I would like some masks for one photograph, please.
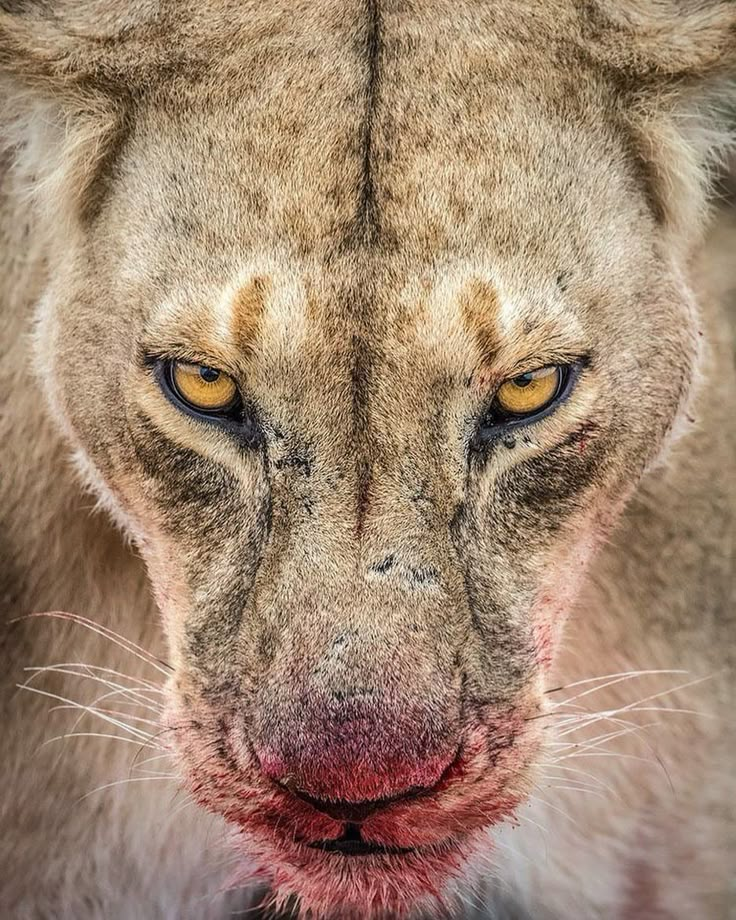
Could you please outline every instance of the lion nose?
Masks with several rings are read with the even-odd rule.
[[[259,732],[254,747],[264,774],[319,810],[337,819],[357,823],[391,802],[418,794],[434,787],[455,759],[458,748],[457,734],[453,725],[447,723],[440,713],[408,703],[401,707],[368,699],[343,699],[338,702],[334,699],[315,704],[313,700],[300,706],[300,718],[289,727],[280,725],[273,733]]]

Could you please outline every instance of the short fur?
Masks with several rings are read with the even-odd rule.
[[[226,887],[259,888],[316,915],[393,916],[447,902],[458,915],[526,915],[536,918],[727,918],[736,852],[733,782],[734,420],[736,385],[729,318],[735,229],[727,217],[706,237],[708,186],[728,139],[736,57],[736,10],[733,3],[413,0],[223,2],[80,0],[0,1],[0,270],[3,417],[0,423],[3,595],[9,626],[3,637],[2,916],[73,918],[225,917],[239,898]],[[188,417],[164,397],[151,364],[159,356],[213,363],[237,378],[257,422],[258,438],[246,441]],[[488,444],[477,433],[497,384],[514,373],[576,359],[581,373],[569,397],[544,419]],[[415,852],[350,858],[308,846],[341,836],[347,809],[389,800],[360,824],[363,839]],[[212,824],[197,805],[172,817],[175,784],[217,817]],[[54,701],[81,710],[79,722],[45,714]],[[52,697],[11,690],[21,682]]]

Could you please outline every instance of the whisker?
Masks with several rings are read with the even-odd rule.
[[[134,722],[154,726],[160,726],[160,721],[149,719],[112,709],[95,707],[94,711],[97,714],[104,713],[108,715],[126,719],[130,722]],[[73,709],[78,709],[78,705],[66,704],[60,705],[50,708],[50,712]]]
[[[60,735],[44,740],[39,747],[41,748],[58,741],[73,738],[86,738],[91,737],[115,740],[132,744],[139,744],[140,742],[136,739],[108,733],[90,732],[71,732]],[[153,749],[153,745],[147,745]]]
[[[42,670],[58,668],[79,668],[89,672],[98,672],[129,680],[139,685],[138,689],[142,692],[154,692],[160,694],[165,693],[164,689],[151,681],[136,675],[131,675],[112,668],[103,666],[90,664],[86,662],[60,662],[53,665],[23,668],[27,671]],[[93,677],[92,673],[79,676],[86,676]]]
[[[652,758],[643,757],[626,752],[614,751],[600,751],[596,749],[608,740],[612,740],[611,736],[605,736],[599,743],[591,745],[574,745],[572,750],[568,753],[562,754],[558,759],[559,761],[582,757],[598,756],[634,760],[651,765],[657,765],[662,769],[669,784],[674,792],[674,786],[669,773],[661,757],[651,745],[646,744],[652,754]],[[640,739],[646,743],[646,739]]]
[[[137,769],[148,763],[162,759],[171,758],[172,756],[171,752],[167,752],[155,755],[147,758],[139,762],[135,765]]]
[[[619,682],[643,676],[656,675],[669,675],[684,674],[689,673],[685,670],[681,669],[651,669],[647,670],[634,670],[614,673],[576,681],[568,684],[559,686],[545,691],[546,695],[599,681],[608,681],[602,685],[591,689],[577,696],[572,697],[567,702],[577,699],[589,693],[593,693]]]
[[[532,801],[538,801],[544,806],[558,813],[563,817],[571,822],[575,826],[579,828],[580,824],[562,809],[539,796],[531,794],[527,797]]]
[[[101,785],[86,793],[77,800],[78,804],[91,796],[104,790],[123,785],[140,782],[151,782],[164,780],[171,783],[171,777],[165,776],[147,776],[145,777],[130,777]]]
[[[609,712],[606,711],[591,713],[586,716],[566,721],[559,725],[553,726],[557,732],[557,738],[562,738],[574,733],[593,726],[599,722],[608,722],[615,725],[623,725],[634,729],[638,728],[642,724],[627,719],[623,719],[616,715],[616,709]],[[578,742],[566,742],[574,744]]]
[[[654,767],[655,763],[651,759],[639,755],[635,755],[623,752],[609,751],[583,751],[567,755],[561,759],[566,759],[582,757],[609,757],[628,760],[638,761]]]
[[[518,821],[528,824],[533,827],[539,832],[542,845],[544,849],[545,859],[545,863],[549,858],[548,842],[549,840],[549,829],[538,822],[519,812],[517,812],[516,817]]]
[[[663,697],[700,684],[712,679],[715,675],[711,674],[681,684],[667,690],[662,691],[650,695],[621,708],[616,712],[623,712],[628,711],[643,704]]]
[[[568,742],[575,747],[579,747],[583,749],[597,746],[613,739],[642,731],[661,723],[654,722],[641,724],[633,724],[623,720],[619,720],[612,717],[607,717],[604,721],[609,721],[615,724],[623,724],[625,728],[603,733],[590,738],[576,742]],[[572,730],[567,730],[563,735],[569,734]]]
[[[71,622],[83,626],[91,631],[108,639],[129,653],[134,655],[156,669],[162,674],[168,677],[172,670],[168,663],[158,658],[145,649],[108,628],[94,621],[80,615],[63,611],[47,611],[33,613],[17,618],[12,622],[17,622],[24,619],[47,618],[58,619]]]
[[[99,718],[124,730],[143,741],[148,742],[152,736],[132,726],[130,726],[112,717],[98,711],[92,707],[83,705],[71,699],[35,687],[18,684],[18,689],[24,689],[29,692],[65,703],[84,712],[95,715]]]
[[[122,695],[127,696],[138,705],[158,714],[162,711],[162,707],[156,704],[145,696],[145,692],[152,692],[144,689],[133,689],[93,674],[87,674],[52,666],[45,666],[41,667],[27,667],[23,670],[32,674],[24,683],[24,687],[29,687],[36,677],[43,674],[58,674],[76,677],[94,682],[113,689],[112,695]]]
[[[59,674],[65,676],[70,676],[99,683],[125,693],[132,697],[139,698],[142,704],[153,705],[153,701],[147,698],[146,694],[162,692],[157,690],[141,687],[136,688],[123,685],[104,677],[91,673],[64,668],[53,665],[46,666],[26,667],[22,670],[31,673],[25,684],[29,685],[39,676],[45,674]]]
[[[642,704],[662,698],[699,684],[711,679],[715,675],[707,675],[658,692],[614,709],[606,710],[591,714],[591,719],[617,716],[622,713],[651,711],[666,712],[678,712],[707,717],[711,714],[690,710],[678,710],[671,707],[646,707]],[[569,720],[573,720],[577,717],[571,715]]]
[[[92,703],[92,707],[97,708],[100,702],[117,695],[118,691],[111,691],[96,698]],[[72,732],[75,732],[80,725],[87,714],[83,711],[72,726]],[[156,750],[159,746],[154,743],[147,743],[144,745],[140,745],[133,762],[140,754],[144,746],[149,747]],[[134,701],[128,705],[142,705]],[[154,736],[150,736],[150,741],[154,742]],[[125,718],[130,718],[129,714],[125,713]],[[52,710],[63,707],[53,707]],[[158,725],[160,723],[157,722],[152,724]],[[136,740],[131,743],[138,743]],[[154,708],[153,712],[158,712]]]
[[[599,790],[592,789],[588,786],[562,785],[549,785],[548,788],[554,791],[572,791],[579,792],[583,794],[587,794],[594,795],[603,800],[606,801],[606,796]]]
[[[607,790],[601,789],[600,785],[577,777],[557,776],[544,773],[540,775],[538,785],[541,786],[556,788],[559,783],[565,783],[571,785],[575,785],[581,788],[593,789],[599,792]]]
[[[163,744],[159,743],[161,736],[167,733],[176,730],[172,727],[168,726],[163,728],[158,732],[151,735],[151,740],[158,749],[163,751],[162,756],[172,757],[172,752],[166,748]],[[129,775],[135,769],[139,758],[144,749],[145,745],[141,745],[139,749],[136,753],[131,762],[129,770]]]
[[[613,795],[618,795],[615,791],[599,777],[594,774],[587,771],[553,762],[545,765],[545,769],[553,769],[576,774],[589,778],[593,782]]]
[[[142,770],[141,773],[143,774],[144,778],[149,777],[155,777],[166,778],[172,780],[178,780],[179,778],[177,774],[169,772],[158,771],[154,770]]]
[[[589,719],[582,718],[576,723],[559,733],[559,737],[564,737],[572,733],[594,724],[599,721],[618,721],[624,724],[636,724],[625,720],[620,720],[616,718],[620,713],[640,713],[655,712],[659,714],[681,714],[694,715],[701,718],[719,720],[719,717],[714,714],[696,710],[663,706],[657,707],[640,707],[633,704],[619,708],[592,714]]]

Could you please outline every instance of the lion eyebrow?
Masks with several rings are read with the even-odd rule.
[[[495,287],[488,281],[475,280],[461,293],[460,306],[464,325],[475,339],[481,357],[484,362],[493,361],[501,346],[501,333],[498,323],[499,314],[501,309],[501,300]]]
[[[204,357],[217,358],[230,366],[236,366],[243,357],[253,352],[256,341],[264,323],[269,295],[273,288],[273,281],[267,272],[255,272],[219,287],[213,286],[208,289],[175,291],[157,305],[145,325],[141,347],[150,354],[166,354],[171,357],[201,361]]]
[[[459,304],[463,326],[473,339],[481,365],[504,373],[521,372],[544,363],[553,363],[579,359],[588,353],[589,347],[578,319],[560,304],[543,308],[530,302],[517,302],[512,298],[506,298],[498,287],[488,279],[475,279],[466,285],[460,295]]]
[[[225,311],[229,334],[228,338],[238,347],[246,349],[252,346],[260,328],[266,307],[267,298],[272,286],[272,280],[267,276],[258,274],[230,289],[223,298],[221,308]]]

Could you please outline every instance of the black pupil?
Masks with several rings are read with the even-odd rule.
[[[207,383],[212,383],[216,382],[220,375],[219,371],[210,367],[202,366],[199,371],[201,378]]]
[[[514,378],[514,383],[517,387],[524,388],[531,384],[534,378],[532,373],[530,372]]]

